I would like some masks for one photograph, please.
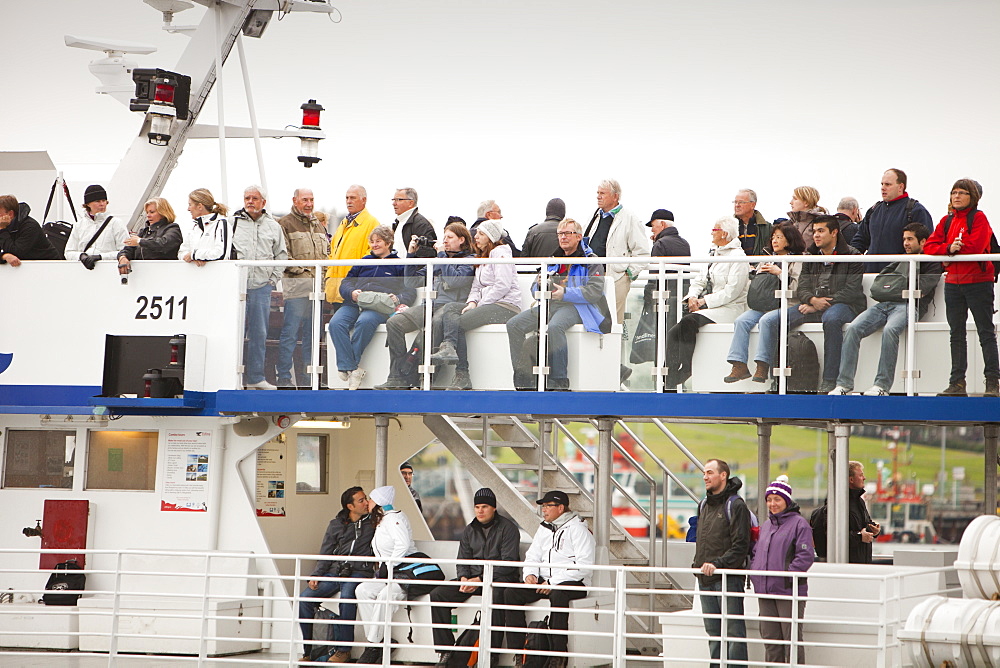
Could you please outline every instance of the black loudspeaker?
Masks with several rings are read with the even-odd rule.
[[[173,336],[126,336],[106,335],[102,397],[119,397],[123,395],[133,395],[141,399],[145,392],[145,381],[143,377],[149,369],[160,369],[165,383],[158,383],[158,393],[162,396],[175,396],[164,392],[182,393],[184,376],[183,359],[178,359],[178,364],[171,364],[171,340],[178,338]],[[183,347],[179,353],[183,357]]]

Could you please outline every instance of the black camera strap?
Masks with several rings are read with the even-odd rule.
[[[85,246],[82,251],[82,253],[86,253],[88,249],[92,246],[104,231],[114,216],[107,216],[102,224],[95,234],[91,238]]]

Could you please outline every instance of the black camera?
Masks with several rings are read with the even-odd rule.
[[[818,298],[828,298],[832,296],[832,293],[828,284],[822,284],[817,286],[814,290],[814,296]]]
[[[354,569],[351,563],[347,562],[340,562],[337,567],[336,573],[338,577],[350,577]]]
[[[418,247],[422,247],[433,248],[436,240],[430,239],[426,236],[416,236],[416,242]]]

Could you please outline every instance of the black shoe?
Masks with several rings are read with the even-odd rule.
[[[835,389],[836,385],[836,380],[822,380],[818,388],[817,393],[821,395],[825,395],[828,394]]]
[[[985,378],[985,388],[984,397],[1000,397],[1000,379],[992,378]]]
[[[368,646],[356,662],[360,664],[380,664],[382,661],[382,656],[383,652],[381,646]]]
[[[633,371],[631,367],[622,364],[620,367],[620,384],[624,384],[631,376]]]
[[[408,390],[413,388],[412,383],[405,379],[397,376],[390,376],[387,379],[385,383],[375,386],[375,390]]]
[[[435,665],[439,668],[447,668],[453,652],[447,651],[445,652],[440,652],[438,661]]]
[[[546,391],[562,391],[566,392],[570,391],[570,386],[568,378],[549,378],[546,383]]]
[[[963,378],[962,380],[952,381],[946,389],[938,394],[938,396],[947,396],[966,397],[967,395],[966,382]]]

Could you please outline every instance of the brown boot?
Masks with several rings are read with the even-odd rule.
[[[725,383],[734,383],[751,377],[750,371],[745,363],[741,362],[732,362],[732,368],[729,375],[723,379]]]
[[[985,388],[984,397],[1000,397],[1000,379],[994,378],[985,378]]]
[[[766,363],[758,361],[756,364],[756,368],[752,380],[756,382],[762,383],[766,382],[769,378],[770,365]]]
[[[950,383],[948,387],[942,392],[937,395],[939,396],[959,396],[963,397],[967,396],[966,381],[962,379]]]

